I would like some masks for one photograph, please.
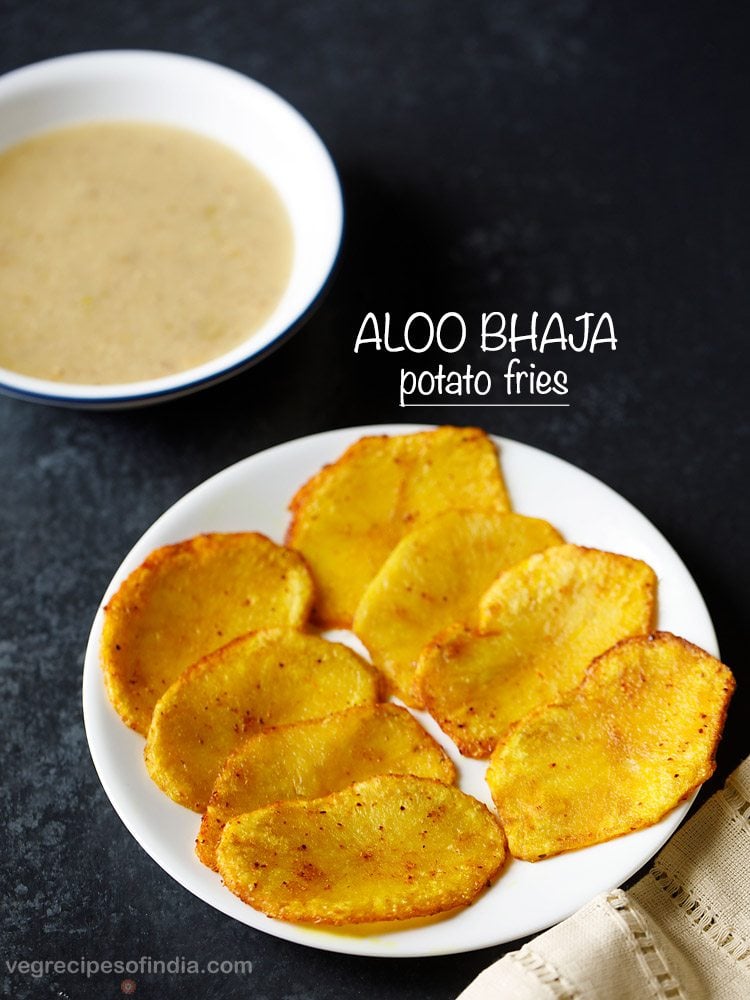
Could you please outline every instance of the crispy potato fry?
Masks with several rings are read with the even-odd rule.
[[[398,543],[365,591],[354,618],[353,629],[368,649],[376,666],[383,672],[393,693],[415,707],[421,707],[419,693],[415,690],[414,675],[420,652],[434,636],[453,623],[475,624],[481,597],[500,572],[533,554],[563,541],[558,532],[545,521],[509,513],[452,510],[420,523]]]
[[[145,760],[150,776],[174,801],[203,813],[221,765],[245,737],[266,727],[317,718],[361,704],[373,704],[378,698],[378,679],[375,670],[348,647],[290,629],[265,629],[236,639],[188,668],[160,699],[155,708],[145,747]]]
[[[203,863],[216,870],[216,851],[223,828],[230,818],[282,800],[319,798],[356,782],[384,773],[410,774],[453,783],[456,777],[455,768],[443,750],[406,709],[391,703],[353,708],[316,721],[308,721],[266,730],[249,738],[227,759],[216,780],[196,843],[196,852]]]
[[[416,676],[425,705],[444,731],[454,739],[463,754],[474,757],[486,757],[509,726],[535,707],[554,701],[564,691],[578,684],[591,660],[623,638],[648,632],[652,626],[656,581],[652,568],[643,562],[620,555],[569,545],[551,547],[502,573],[480,602],[480,630],[451,629],[425,648],[421,656]]]
[[[715,752],[734,685],[730,670],[703,650],[666,632],[621,641],[591,664],[582,683],[555,703],[530,713],[507,732],[494,752],[486,777],[507,833],[512,855],[530,861],[610,839],[655,823],[713,773]]]
[[[433,779],[384,774],[322,798],[278,803],[232,819],[225,827],[218,850],[219,871],[229,889],[253,907],[273,917],[287,921],[339,924],[401,919],[437,913],[469,904],[499,871],[506,857],[506,842],[501,826],[483,804],[457,789]]]
[[[316,585],[316,599],[313,613],[317,622],[328,627],[349,627],[362,594],[397,542],[422,519],[452,508],[484,508],[504,511],[510,508],[494,444],[482,430],[446,426],[433,431],[397,436],[364,437],[351,446],[336,462],[323,468],[298,491],[290,505],[292,516],[286,542],[305,556]]]
[[[306,622],[313,600],[312,579],[299,554],[277,545],[259,533],[205,534],[155,550],[123,583],[106,606],[101,645],[101,657],[109,698],[125,723],[145,736],[155,703],[186,667],[240,634],[263,627],[281,625],[300,626]]]

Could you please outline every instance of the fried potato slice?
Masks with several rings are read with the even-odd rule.
[[[267,626],[302,626],[309,616],[314,590],[309,572],[299,554],[278,545],[259,533],[208,533],[155,550],[122,584],[105,608],[101,648],[101,658],[109,698],[125,723],[145,736],[156,701],[187,666],[241,634]]]
[[[578,684],[591,660],[623,638],[648,632],[653,625],[656,579],[652,569],[644,562],[620,555],[571,545],[548,548],[500,574],[480,602],[480,631],[453,628],[426,647],[421,655],[416,676],[424,703],[443,730],[452,737],[464,755],[486,757],[509,726],[535,707],[554,701],[564,691]]]
[[[445,426],[432,431],[405,435],[364,437],[351,446],[336,462],[323,468],[298,491],[290,505],[292,516],[286,542],[304,555],[316,584],[315,621],[327,627],[349,627],[362,594],[397,542],[421,520],[452,508],[486,508],[504,511],[510,508],[495,446],[483,430]]]
[[[420,523],[397,544],[365,591],[354,618],[353,629],[368,649],[376,666],[383,672],[393,693],[415,707],[422,707],[414,683],[414,675],[420,652],[434,636],[453,623],[475,624],[480,598],[501,571],[546,548],[564,542],[558,532],[546,521],[509,513],[452,510]]]
[[[610,839],[655,823],[713,773],[715,752],[735,682],[729,669],[705,651],[666,632],[623,641],[591,663],[581,684],[554,704],[535,710],[510,729],[495,749],[486,778],[506,830],[512,855],[531,861]]]
[[[407,918],[432,914],[470,904],[501,868],[507,852],[503,828],[483,804],[454,787],[433,779],[383,774],[321,798],[278,803],[234,818],[226,825],[218,849],[219,870],[227,887],[252,907],[281,920],[335,925]]]
[[[410,774],[453,783],[456,777],[455,768],[443,750],[407,710],[391,703],[353,708],[324,718],[266,730],[249,738],[227,759],[216,780],[196,843],[196,852],[203,863],[216,870],[216,851],[223,828],[230,818],[282,800],[319,798],[356,782],[384,773]]]
[[[219,770],[226,759],[243,738],[266,727],[322,717],[361,704],[374,704],[378,695],[378,678],[375,670],[348,647],[290,629],[265,629],[236,639],[189,667],[160,699],[155,708],[145,747],[145,760],[150,776],[174,801],[203,813]]]

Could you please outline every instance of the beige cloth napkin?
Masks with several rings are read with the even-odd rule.
[[[459,1000],[750,1000],[750,757],[659,852],[649,873],[628,891],[616,890],[599,896],[568,919],[487,968],[461,995]]]

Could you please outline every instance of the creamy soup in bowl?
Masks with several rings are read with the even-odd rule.
[[[252,364],[295,330],[318,298],[338,253],[342,222],[340,189],[330,158],[310,126],[283,100],[245,77],[207,62],[159,53],[115,52],[63,57],[0,77],[0,389],[28,398],[71,405],[98,406],[136,405],[194,390]]]

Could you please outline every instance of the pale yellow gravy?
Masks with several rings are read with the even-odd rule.
[[[292,267],[293,237],[286,209],[271,183],[239,154],[205,137],[175,128],[139,123],[98,123],[60,129],[34,137],[0,153],[0,365],[24,374],[60,381],[100,384],[129,382],[178,372],[212,359],[238,345],[269,316],[284,291]]]

